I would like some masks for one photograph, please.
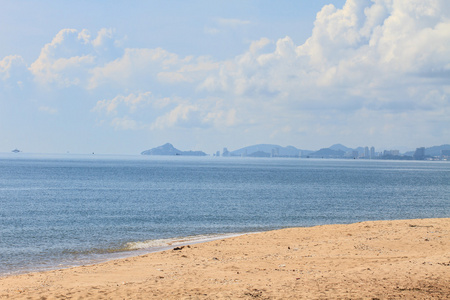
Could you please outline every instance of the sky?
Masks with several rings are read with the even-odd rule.
[[[116,1],[85,0],[63,1],[0,0],[0,152],[8,152],[16,148],[29,153],[77,153],[134,154],[169,142],[181,150],[201,150],[211,154],[226,147],[231,150],[262,143],[316,150],[340,143],[348,147],[373,146],[378,150],[389,149],[411,150],[450,143],[450,1],[446,0],[272,0]]]

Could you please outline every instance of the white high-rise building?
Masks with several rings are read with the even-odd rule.
[[[226,147],[224,148],[223,149],[222,156],[225,157],[231,156],[230,155],[230,153]]]
[[[367,146],[364,148],[364,158],[368,159],[369,157],[370,159],[369,148]]]
[[[370,157],[371,159],[375,158],[375,149],[373,145],[370,149]]]

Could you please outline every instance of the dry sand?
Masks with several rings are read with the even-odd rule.
[[[429,219],[365,222],[347,225],[329,225],[306,228],[292,228],[242,236],[187,246],[181,249],[155,253],[88,266],[0,278],[0,299],[7,299],[223,299],[364,299],[394,299],[398,298],[439,299],[450,299],[450,219]]]

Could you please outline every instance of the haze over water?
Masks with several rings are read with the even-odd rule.
[[[450,166],[449,162],[340,160],[227,158],[208,157],[82,156],[69,155],[55,156],[41,156],[2,154],[0,160],[0,275],[35,270],[82,264],[137,253],[130,250],[150,251],[152,246],[166,246],[169,241],[185,237],[200,236],[204,238],[223,234],[262,231],[286,227],[355,222],[373,220],[450,217]]]

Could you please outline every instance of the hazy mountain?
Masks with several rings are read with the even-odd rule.
[[[344,151],[345,153],[348,152],[356,151],[360,154],[363,154],[365,151],[365,147],[360,147],[362,146],[352,149],[354,148],[349,148],[341,144],[337,144],[330,146],[329,149],[336,150]]]
[[[328,148],[323,148],[325,149],[329,149],[337,151],[343,151],[344,153],[349,151],[353,151],[353,149],[347,147],[341,144],[335,144],[333,145]]]
[[[310,157],[314,157],[333,158],[339,158],[344,157],[345,153],[345,151],[341,150],[335,150],[328,148],[323,148],[315,152],[309,154]]]
[[[425,155],[434,156],[440,156],[441,154],[441,150],[450,150],[450,146],[449,144],[445,144],[440,146],[436,146],[430,147],[425,149]]]
[[[141,152],[141,155],[165,155],[172,156],[176,155],[191,156],[206,156],[207,154],[201,151],[182,151],[175,148],[174,148],[172,144],[168,143],[164,144],[164,145]]]
[[[277,156],[298,157],[301,152],[302,156],[303,154],[312,152],[313,151],[305,150],[300,150],[295,147],[291,146],[283,147],[278,145],[272,144],[257,144],[259,145],[254,145],[242,148],[231,152],[231,156],[239,156],[243,155],[252,156],[256,156],[261,157],[265,153],[271,156],[273,150]]]
[[[257,151],[252,153],[246,156],[250,157],[271,157],[271,154],[270,154],[266,152],[261,151]]]

